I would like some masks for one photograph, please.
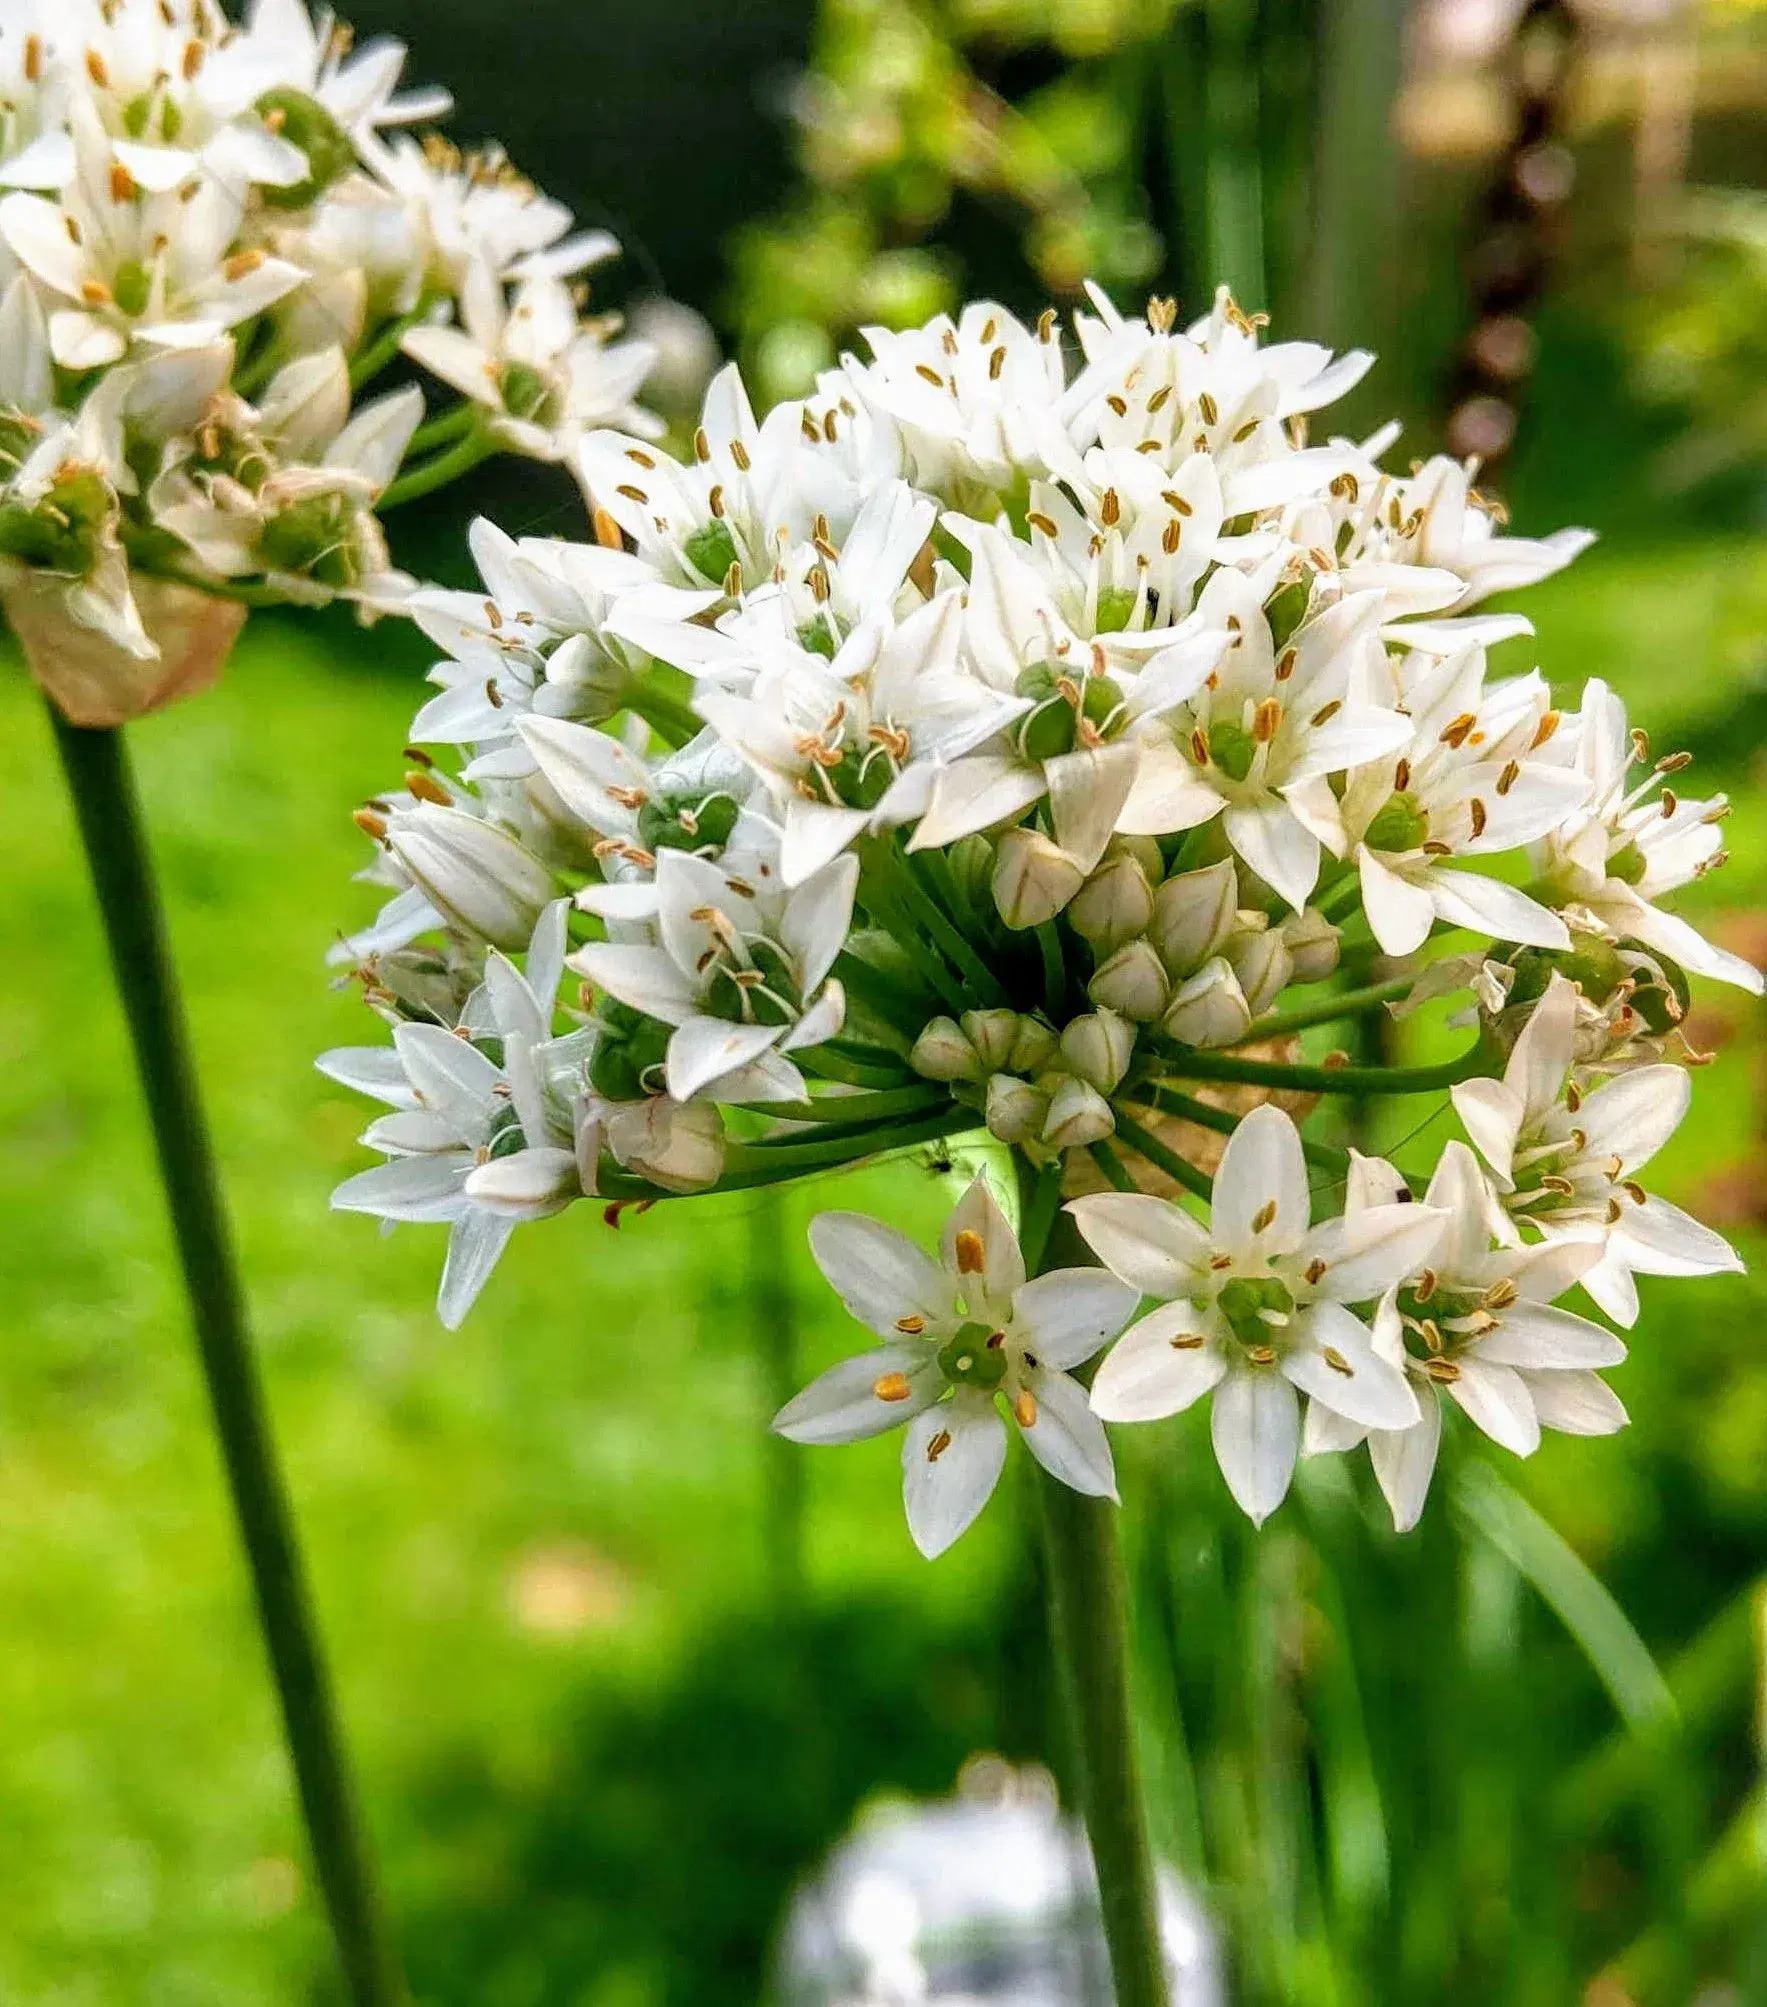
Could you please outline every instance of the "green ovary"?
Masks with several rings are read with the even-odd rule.
[[[1269,1347],[1274,1331],[1262,1314],[1268,1311],[1284,1318],[1295,1309],[1293,1296],[1284,1284],[1272,1275],[1260,1278],[1242,1277],[1231,1281],[1219,1292],[1218,1305],[1237,1338],[1247,1347]]]
[[[996,1342],[1001,1335],[984,1323],[970,1322],[960,1327],[958,1333],[941,1348],[938,1356],[941,1369],[947,1379],[954,1383],[990,1391],[997,1389],[1004,1379],[1007,1365],[1003,1343]]]

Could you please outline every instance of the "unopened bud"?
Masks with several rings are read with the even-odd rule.
[[[1051,1098],[1041,1137],[1042,1142],[1054,1150],[1080,1147],[1104,1140],[1115,1131],[1114,1117],[1108,1103],[1100,1092],[1084,1080],[1070,1077],[1063,1080]]]
[[[605,1124],[606,1145],[620,1165],[673,1193],[699,1190],[718,1181],[724,1162],[724,1127],[720,1110],[710,1101],[675,1102],[663,1094],[616,1107],[608,1112]]]
[[[1103,957],[1145,932],[1153,917],[1153,893],[1145,870],[1133,856],[1119,855],[1107,859],[1086,881],[1067,909],[1068,920],[1077,933]]]
[[[1033,1078],[1045,1069],[1053,1057],[1057,1048],[1056,1034],[1048,1024],[1037,1018],[1021,1015],[1007,1064],[1010,1071]]]
[[[1154,895],[1154,916],[1148,932],[1171,976],[1176,980],[1187,978],[1219,951],[1235,923],[1238,894],[1236,869],[1229,859],[1214,865],[1166,879]]]
[[[1138,1023],[1151,1023],[1162,1015],[1170,997],[1170,982],[1152,942],[1144,938],[1129,940],[1098,967],[1087,988],[1089,1000]]]
[[[978,1081],[983,1077],[984,1070],[974,1048],[956,1021],[946,1015],[931,1021],[917,1038],[909,1056],[910,1066],[925,1078],[939,1082]]]
[[[1252,1015],[1234,972],[1226,961],[1218,957],[1208,962],[1176,992],[1163,1020],[1165,1032],[1178,1041],[1199,1048],[1229,1046],[1245,1036]]]
[[[960,1021],[962,1031],[977,1056],[981,1074],[989,1074],[1008,1068],[1019,1027],[1018,1014],[1008,1008],[966,1012]]]
[[[1016,827],[1000,838],[991,885],[996,904],[1004,923],[1015,931],[1035,927],[1053,918],[1067,906],[1084,882],[1084,875],[1072,858],[1040,832]]]
[[[1314,909],[1309,908],[1285,920],[1280,931],[1294,963],[1294,981],[1305,984],[1323,981],[1337,970],[1340,954],[1340,931]]]
[[[1223,953],[1238,980],[1246,1005],[1254,1017],[1269,1009],[1294,977],[1294,964],[1281,932],[1267,926],[1236,932],[1224,945]]]
[[[1071,1020],[1060,1036],[1061,1061],[1068,1071],[1106,1094],[1114,1090],[1127,1071],[1136,1041],[1135,1028],[1127,1019],[1106,1008]]]
[[[507,952],[525,949],[540,912],[555,894],[552,872],[517,840],[494,825],[456,808],[421,802],[390,820],[385,841],[400,865],[448,923]]]
[[[999,1073],[989,1080],[986,1093],[985,1118],[988,1129],[997,1139],[1008,1144],[1027,1143],[1040,1135],[1050,1104],[1049,1097],[1025,1080],[1009,1074]]]

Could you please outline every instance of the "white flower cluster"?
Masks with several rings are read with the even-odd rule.
[[[403,47],[381,40],[352,51],[348,30],[294,0],[257,0],[240,26],[205,0],[6,0],[0,18],[0,356],[0,556],[7,581],[55,580],[64,612],[138,658],[156,653],[130,575],[168,576],[222,594],[315,600],[344,595],[372,612],[400,604],[411,583],[391,570],[376,510],[400,474],[419,493],[493,449],[562,459],[595,426],[644,423],[633,401],[652,359],[644,343],[610,341],[611,323],[584,318],[573,278],[617,248],[604,233],[571,234],[570,214],[522,181],[495,150],[472,157],[392,130],[447,111],[443,92],[398,93]],[[415,384],[360,402],[358,393],[403,353],[464,395],[461,405],[425,423],[424,394]]]
[[[1577,1283],[1620,1323],[1636,1314],[1633,1273],[1694,1275],[1733,1265],[1726,1245],[1634,1181],[1686,1108],[1688,973],[1762,987],[1662,902],[1719,862],[1724,801],[1684,798],[1600,681],[1565,709],[1541,675],[1494,672],[1486,650],[1532,632],[1522,616],[1473,610],[1568,563],[1587,538],[1512,539],[1456,462],[1385,471],[1391,437],[1308,443],[1308,417],[1358,379],[1370,358],[1270,345],[1226,293],[1188,329],[1164,301],[1129,319],[1096,295],[1071,368],[1052,313],[1032,328],[986,302],[907,334],[879,332],[809,397],[756,419],[734,369],[714,381],[687,460],[613,430],[580,443],[594,544],[473,535],[482,593],[419,592],[410,610],[446,654],[414,726],[405,785],[360,810],[391,903],[340,951],[394,1030],[394,1048],[330,1054],[326,1069],[392,1105],[364,1139],[390,1160],[341,1187],[337,1205],[453,1227],[441,1310],[459,1319],[512,1226],[590,1195],[619,1204],[796,1178],[906,1145],[983,1129],[1012,1149],[1028,1186],[1060,1195],[1106,1268],[1033,1277],[985,1187],[963,1200],[935,1266],[890,1230],[838,1214],[817,1224],[816,1257],[885,1347],[817,1382],[778,1422],[804,1440],[846,1440],[908,1417],[907,1496],[916,1539],[935,1552],[980,1510],[1004,1453],[1000,1398],[1039,1460],[1083,1491],[1114,1490],[1104,1420],[1166,1415],[1212,1390],[1216,1444],[1235,1496],[1260,1518],[1284,1495],[1299,1451],[1368,1442],[1400,1522],[1414,1520],[1433,1466],[1439,1394],[1522,1453],[1545,1427],[1600,1432],[1622,1416],[1594,1369],[1622,1356],[1610,1333],[1548,1303]],[[1464,1126],[1415,1204],[1391,1166],[1308,1142],[1271,1100],[1451,1087]],[[1411,1071],[1302,1062],[1299,1029],[1458,992],[1477,1033],[1460,1060]],[[1230,1130],[1206,1227],[1170,1192],[1210,1193],[1172,1120]],[[1069,1373],[1125,1327],[1140,1297],[1156,1298],[1084,1389]],[[1235,1086],[1239,1113],[1193,1097],[1197,1083]]]

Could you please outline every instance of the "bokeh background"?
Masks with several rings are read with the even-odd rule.
[[[315,1052],[360,1035],[360,1005],[323,973],[326,944],[369,910],[350,807],[386,781],[428,664],[409,632],[259,621],[221,689],[134,734],[243,1244],[271,1395],[416,1995],[436,2007],[717,2007],[766,1999],[771,1946],[792,1883],[879,1793],[942,1794],[978,1749],[1035,1761],[1051,1743],[1034,1538],[1014,1492],[937,1568],[913,1556],[895,1503],[894,1448],[786,1451],[763,1426],[780,1395],[851,1344],[801,1249],[812,1197],[734,1198],[605,1228],[590,1207],[523,1235],[462,1333],[432,1320],[437,1241],[326,1214],[328,1187],[356,1165],[361,1109],[311,1071]],[[1382,351],[1346,422],[1404,414],[1409,450],[1479,452],[1523,532],[1582,521],[1603,540],[1571,573],[1529,594],[1538,658],[1567,691],[1597,672],[1618,685],[1660,750],[1692,749],[1701,788],[1737,797],[1732,864],[1690,903],[1730,946],[1767,962],[1767,20],[1747,6],[1374,0],[544,0],[491,12],[467,0],[374,0],[356,11],[457,91],[461,137],[499,135],[540,180],[627,241],[609,297],[689,302],[769,398],[792,393],[870,321],[912,322],[973,291],[1033,313],[1095,274],[1130,299],[1155,286],[1200,309],[1217,277],[1288,330]],[[1125,1443],[1143,1729],[1160,1840],[1219,1921],[1239,2002],[1737,2006],[1766,2000],[1767,1284],[1728,1278],[1651,1287],[1620,1387],[1636,1419],[1617,1443],[1552,1438],[1529,1465],[1497,1468],[1458,1443],[1428,1524],[1400,1542],[1358,1470],[1314,1467],[1259,1540],[1232,1516],[1192,1417]],[[5,2007],[280,2007],[335,1998],[101,944],[39,705],[9,659],[0,676],[0,1992]],[[1662,1170],[1662,1187],[1767,1257],[1767,1024],[1757,1003],[1708,989],[1689,1035],[1719,1058]],[[514,531],[578,532],[570,484],[525,468],[492,476],[471,500]],[[949,1196],[930,1159],[851,1177],[839,1195],[930,1228]],[[400,527],[412,568],[457,576],[459,500]]]

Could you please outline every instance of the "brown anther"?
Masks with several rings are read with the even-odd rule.
[[[1212,1256],[1209,1264],[1211,1271],[1218,1272],[1232,1267],[1232,1256],[1223,1253]]]
[[[108,70],[101,55],[98,51],[88,48],[85,53],[84,62],[87,73],[92,83],[101,89],[109,88]]]
[[[986,1348],[991,1351],[999,1351],[1003,1349],[1005,1344],[1005,1333],[1001,1330],[994,1330],[986,1340]]]
[[[430,774],[420,770],[413,770],[406,773],[404,778],[407,791],[416,799],[433,803],[439,806],[452,806],[454,799],[450,791]]]
[[[657,464],[656,458],[640,448],[634,446],[626,449],[625,457],[645,470],[654,470]]]
[[[1125,399],[1120,394],[1112,393],[1105,398],[1106,406],[1119,418],[1126,417],[1128,407]]]
[[[1177,491],[1168,489],[1162,492],[1162,499],[1177,515],[1187,518],[1194,513],[1193,506]]]
[[[1556,1174],[1549,1174],[1542,1177],[1540,1181],[1542,1189],[1559,1196],[1574,1196],[1576,1186],[1569,1180]]]
[[[1271,696],[1261,701],[1254,712],[1253,723],[1253,736],[1256,742],[1266,745],[1274,738],[1282,723],[1284,714],[1283,705],[1278,698]]]
[[[1549,710],[1543,714],[1537,726],[1530,745],[1530,751],[1535,750],[1549,741],[1558,730],[1561,720],[1561,714],[1555,710]]]
[[[495,678],[487,678],[484,687],[484,693],[487,700],[494,709],[501,709],[505,703]]]
[[[112,201],[120,204],[132,200],[137,192],[136,183],[126,167],[119,161],[113,161],[110,168],[109,188]]]
[[[1304,1273],[1307,1284],[1316,1286],[1325,1276],[1328,1266],[1324,1260],[1316,1257],[1308,1265]]]
[[[1664,788],[1660,798],[1661,814],[1665,820],[1673,818],[1679,805],[1678,797],[1672,789]]]
[[[1178,1333],[1168,1340],[1171,1349],[1179,1351],[1188,1351],[1202,1348],[1205,1343],[1204,1336],[1196,1333]]]
[[[1520,775],[1521,770],[1518,762],[1511,760],[1504,767],[1496,783],[1496,791],[1501,796],[1507,796],[1513,788]]]
[[[1013,1402],[1013,1411],[1015,1419],[1021,1428],[1028,1429],[1034,1426],[1038,1419],[1038,1404],[1033,1394],[1027,1389],[1020,1389]]]
[[[1055,339],[1058,318],[1054,307],[1048,307],[1043,310],[1039,316],[1036,329],[1038,339],[1046,345]]]
[[[631,483],[616,484],[615,492],[622,497],[642,505],[649,505],[647,492]]]
[[[1419,1320],[1417,1328],[1431,1354],[1440,1354],[1445,1348],[1445,1341],[1439,1326],[1433,1318],[1425,1318]]]
[[[981,345],[985,347],[994,342],[998,329],[998,322],[996,317],[990,316],[981,329],[979,339]]]
[[[1255,1344],[1245,1348],[1245,1355],[1250,1363],[1260,1366],[1270,1366],[1276,1364],[1277,1354],[1274,1348],[1266,1344]]]
[[[1274,679],[1279,682],[1285,682],[1291,678],[1298,664],[1298,649],[1292,646],[1284,649],[1274,665]]]
[[[963,1229],[955,1236],[954,1250],[958,1273],[964,1275],[981,1273],[985,1266],[985,1247],[981,1235],[973,1229]]]
[[[624,536],[617,522],[604,508],[598,507],[593,510],[592,522],[596,541],[601,547],[612,550],[624,550]]]
[[[1351,1054],[1346,1050],[1339,1048],[1326,1053],[1321,1062],[1322,1066],[1331,1070],[1337,1070],[1351,1065]]]
[[[1488,824],[1488,812],[1482,799],[1475,797],[1469,801],[1469,812],[1473,838],[1482,837]]]
[[[989,355],[988,374],[990,381],[997,381],[1003,372],[1007,359],[1007,351],[1004,346],[996,346]]]
[[[1114,527],[1119,522],[1121,514],[1120,498],[1115,487],[1105,489],[1100,502],[1100,518],[1106,528]]]
[[[1323,725],[1342,708],[1342,700],[1334,699],[1324,706],[1312,716],[1310,723],[1314,726]]]
[[[1412,776],[1412,768],[1408,759],[1401,758],[1395,763],[1393,784],[1395,791],[1402,793],[1409,788]]]
[[[898,1371],[883,1374],[874,1383],[872,1391],[875,1398],[884,1403],[896,1403],[909,1399],[913,1391],[911,1382],[905,1373]]]
[[[80,291],[81,298],[87,305],[96,307],[110,305],[113,301],[113,296],[109,287],[97,279],[89,278],[81,282]]]
[[[1161,386],[1148,398],[1145,409],[1149,415],[1156,414],[1166,404],[1172,393],[1172,386],[1168,384]]]
[[[1322,1348],[1322,1355],[1327,1365],[1334,1371],[1345,1377],[1353,1377],[1355,1369],[1339,1350],[1333,1346],[1327,1345]]]
[[[745,444],[739,439],[732,439],[729,446],[730,458],[739,471],[745,472],[750,471],[752,462]]]
[[[1179,520],[1174,517],[1164,528],[1161,539],[1161,548],[1165,555],[1172,556],[1178,552],[1181,544],[1182,526]]]
[[[1426,1302],[1434,1295],[1439,1283],[1437,1272],[1432,1268],[1426,1267],[1417,1277],[1414,1292],[1415,1299],[1421,1304]]]
[[[1219,422],[1219,413],[1217,403],[1210,393],[1203,392],[1197,400],[1198,411],[1205,425],[1212,427]]]
[[[929,1441],[925,1452],[928,1463],[935,1463],[950,1447],[953,1439],[949,1430],[941,1429]]]
[[[384,841],[387,835],[388,823],[385,817],[367,808],[360,808],[355,811],[352,818],[356,826],[375,841]]]
[[[1440,741],[1455,749],[1460,748],[1477,723],[1476,713],[1462,712],[1441,731]]]
[[[916,373],[924,380],[936,387],[944,388],[944,379],[938,371],[929,365],[923,363],[915,364]]]
[[[1425,1376],[1440,1384],[1452,1384],[1461,1377],[1460,1368],[1450,1360],[1433,1357],[1418,1363]]]
[[[898,1331],[906,1335],[917,1336],[925,1330],[925,1319],[916,1313],[897,1320],[895,1326]]]
[[[1264,1233],[1274,1222],[1278,1211],[1276,1201],[1272,1199],[1265,1202],[1252,1218],[1251,1229],[1254,1234]]]
[[[24,78],[28,82],[34,84],[40,81],[43,73],[44,44],[40,35],[33,33],[26,38],[24,46],[22,64]]]
[[[721,581],[722,589],[726,596],[733,598],[740,597],[744,588],[744,577],[741,562],[733,560]]]
[[[609,1203],[604,1207],[602,1216],[604,1225],[615,1230],[619,1230],[622,1216],[628,1202],[616,1200]]]
[[[1623,1209],[1617,1200],[1610,1197],[1606,1208],[1605,1223],[1610,1226],[1619,1224],[1623,1216]]]
[[[1649,762],[1651,758],[1650,740],[1647,733],[1641,728],[1634,727],[1630,733],[1630,738],[1634,760],[1641,762]]]
[[[1519,1299],[1519,1289],[1513,1279],[1505,1277],[1495,1282],[1485,1291],[1482,1301],[1485,1308],[1491,1311],[1499,1311],[1512,1305]]]
[[[265,264],[267,254],[259,248],[248,248],[237,253],[227,259],[222,266],[222,277],[231,283],[249,276],[259,270]]]
[[[1656,772],[1666,775],[1673,774],[1684,770],[1693,763],[1694,756],[1691,752],[1681,751],[1663,757],[1656,764]]]
[[[1028,526],[1052,540],[1059,536],[1059,526],[1047,515],[1037,511],[1028,511],[1026,519]]]
[[[1150,328],[1156,333],[1168,333],[1175,324],[1177,311],[1177,301],[1170,297],[1152,296],[1148,301],[1146,315]]]
[[[1647,1195],[1642,1186],[1635,1180],[1626,1180],[1621,1182],[1620,1187],[1635,1204],[1641,1206],[1645,1205],[1647,1201]]]

